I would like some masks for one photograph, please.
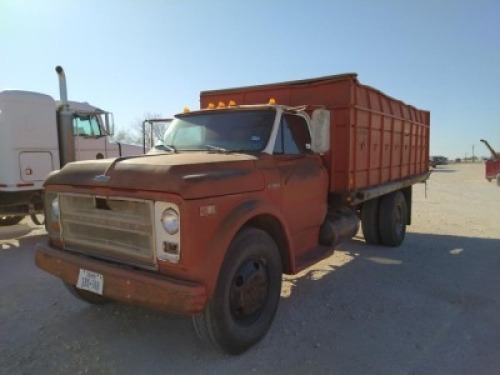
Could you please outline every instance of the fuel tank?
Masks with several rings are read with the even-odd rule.
[[[341,208],[329,211],[326,216],[325,220],[322,225],[320,231],[319,240],[320,244],[325,246],[334,247],[341,243],[354,237],[358,231],[360,226],[360,219],[355,211],[348,207],[341,207]]]

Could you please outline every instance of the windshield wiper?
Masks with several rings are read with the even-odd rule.
[[[165,148],[169,151],[176,153],[178,153],[178,152],[177,148],[173,145],[164,145]]]
[[[174,145],[166,145],[160,140],[159,140],[154,144],[153,149],[156,151],[167,151],[175,153],[178,153],[178,151]]]
[[[229,151],[221,147],[207,144],[203,145],[211,150],[217,151],[223,153],[225,153]]]

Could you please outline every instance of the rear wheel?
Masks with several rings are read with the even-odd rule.
[[[407,209],[405,197],[400,191],[397,191],[381,197],[379,217],[379,224],[380,238],[382,243],[387,246],[391,246],[395,247],[400,245],[403,241],[406,233],[407,213]]]
[[[363,233],[366,243],[373,245],[377,245],[381,244],[381,240],[379,232],[379,211],[380,201],[377,197],[364,203],[361,209],[361,224]]]
[[[45,214],[41,212],[42,213],[30,214],[31,221],[32,220],[35,225],[44,225],[45,223]]]
[[[233,355],[239,354],[247,350],[263,338],[271,325],[277,309],[281,293],[282,265],[277,245],[271,237],[264,231],[253,228],[245,228],[234,239],[227,253],[220,272],[213,298],[208,304],[204,312],[193,317],[193,323],[198,336],[204,341],[210,343],[222,352]]]
[[[88,303],[96,305],[102,305],[110,302],[110,300],[100,295],[84,290],[80,289],[73,285],[65,282],[64,283],[65,286],[70,293],[77,298]]]
[[[0,216],[0,226],[9,226],[17,224],[24,218],[24,215],[18,215],[12,216],[8,215],[6,216]]]

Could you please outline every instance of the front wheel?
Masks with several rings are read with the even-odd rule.
[[[264,231],[254,228],[244,228],[234,239],[223,262],[213,297],[207,306],[204,312],[193,317],[194,328],[201,339],[209,342],[222,352],[233,355],[241,354],[263,338],[272,324],[280,299],[282,275],[282,266],[278,247],[272,238]]]

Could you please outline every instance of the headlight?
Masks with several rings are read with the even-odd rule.
[[[164,229],[168,234],[172,235],[176,234],[179,230],[179,215],[174,209],[170,208],[169,208],[164,211],[163,211],[161,219],[162,225]]]
[[[51,204],[51,212],[53,219],[58,220],[59,218],[60,213],[59,200],[58,196],[56,196],[52,199]]]

